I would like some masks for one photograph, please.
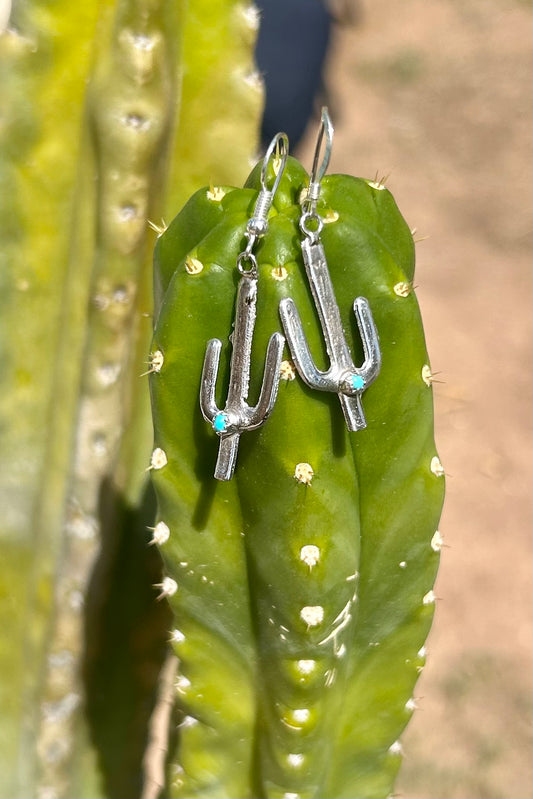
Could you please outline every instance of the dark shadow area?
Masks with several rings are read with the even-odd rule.
[[[97,750],[104,779],[106,795],[112,799],[136,799],[142,790],[142,760],[147,740],[148,724],[155,702],[158,675],[168,649],[168,631],[171,627],[172,615],[167,602],[157,602],[153,585],[161,581],[162,565],[157,548],[148,545],[150,534],[147,527],[153,524],[156,506],[154,492],[149,481],[139,507],[129,507],[116,489],[108,480],[102,484],[100,502],[100,517],[102,521],[102,549],[91,578],[86,605],[86,648],[83,671],[87,700],[87,715],[93,741]]]

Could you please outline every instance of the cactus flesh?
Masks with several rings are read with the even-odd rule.
[[[152,353],[163,364],[150,375],[156,458],[152,475],[158,501],[159,541],[167,575],[162,585],[176,618],[171,640],[180,663],[175,690],[180,719],[172,780],[173,797],[386,797],[390,792],[401,761],[400,735],[413,712],[412,691],[425,659],[424,643],[435,611],[433,588],[439,556],[435,538],[445,485],[434,444],[431,379],[417,301],[413,291],[414,249],[412,237],[389,192],[379,184],[339,174],[324,178],[318,211],[325,223],[321,236],[346,338],[356,344],[354,364],[363,364],[365,354],[353,312],[354,297],[366,297],[381,339],[381,373],[364,394],[367,428],[349,433],[336,395],[311,390],[298,376],[286,350],[281,367],[281,385],[269,422],[243,437],[234,480],[222,483],[213,479],[218,439],[202,418],[198,400],[205,343],[216,336],[222,340],[217,401],[226,396],[238,275],[235,264],[259,187],[259,168],[254,169],[244,188],[197,192],[159,240],[155,256],[156,314]],[[290,158],[270,213],[268,232],[257,247],[258,273],[257,314],[251,360],[250,401],[255,402],[261,385],[264,356],[270,336],[280,329],[279,302],[294,299],[313,361],[320,371],[330,366],[320,323],[304,269],[299,224],[301,194],[310,179],[296,160]],[[187,218],[195,218],[194,241],[188,233]]]

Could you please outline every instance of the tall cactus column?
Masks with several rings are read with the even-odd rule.
[[[128,380],[138,320],[138,289],[143,286],[142,271],[146,262],[147,221],[160,178],[160,161],[165,154],[172,117],[172,99],[175,94],[172,75],[172,53],[168,52],[163,2],[132,4],[121,2],[117,6],[109,41],[101,48],[89,89],[87,111],[95,158],[97,180],[95,244],[89,291],[89,306],[77,416],[75,449],[67,491],[63,524],[66,535],[63,546],[61,570],[55,587],[55,618],[51,637],[46,643],[49,667],[45,679],[38,743],[41,793],[67,791],[72,750],[76,743],[77,707],[82,701],[76,668],[61,671],[57,664],[69,653],[74,663],[79,663],[83,649],[83,600],[99,546],[99,504],[103,478],[112,473],[131,410]]]

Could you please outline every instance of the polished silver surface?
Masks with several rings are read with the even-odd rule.
[[[284,133],[278,133],[271,141],[263,160],[260,179],[261,187],[255,205],[253,213],[247,224],[245,235],[248,240],[245,250],[238,255],[237,262],[237,267],[241,275],[257,277],[257,262],[252,252],[257,239],[265,235],[268,228],[268,214],[287,162],[288,154],[288,136]],[[276,158],[280,159],[273,185],[270,189],[267,184],[267,172],[270,161],[274,163]]]
[[[325,253],[320,238],[324,222],[316,210],[321,191],[321,182],[329,164],[334,130],[327,108],[323,107],[307,196],[303,203],[300,227],[306,238],[301,243],[304,264],[321,325],[331,368],[324,372],[317,368],[310,352],[298,311],[292,299],[288,298],[280,302],[280,315],[293,359],[301,377],[309,387],[338,394],[349,432],[366,428],[366,421],[361,400],[362,393],[377,377],[381,364],[381,357],[378,334],[367,300],[361,296],[355,299],[353,307],[364,350],[364,362],[359,368],[355,366],[347,343],[327,264]],[[325,136],[324,153],[320,161],[320,156]]]
[[[321,190],[321,182],[327,169],[331,155],[334,130],[327,107],[324,106],[321,111],[321,124],[315,150],[312,169],[306,198],[303,203],[303,212],[300,218],[300,227],[302,231],[312,242],[318,243],[323,226],[323,222],[316,209]],[[324,137],[325,137],[324,153],[319,165],[320,156]]]
[[[256,316],[257,281],[254,277],[244,276],[239,282],[234,330],[232,341],[233,346],[230,369],[230,380],[226,404],[223,410],[218,408],[215,397],[217,375],[222,344],[218,338],[208,341],[202,376],[200,395],[200,407],[205,420],[210,422],[220,438],[219,450],[214,477],[219,480],[230,480],[235,469],[240,433],[258,428],[266,421],[273,409],[278,391],[282,356],[285,340],[281,333],[274,333],[270,338],[267,350],[262,386],[257,404],[251,408],[247,403],[249,386],[251,349]]]
[[[307,239],[302,242],[303,260],[322,328],[331,368],[324,372],[316,367],[307,342],[300,317],[293,300],[289,298],[280,301],[280,316],[293,359],[300,375],[308,386],[318,390],[338,393],[348,430],[357,431],[367,427],[361,400],[362,393],[378,376],[381,364],[381,357],[378,333],[367,300],[361,296],[355,299],[353,307],[364,350],[364,362],[359,368],[355,366],[347,343],[322,244]]]

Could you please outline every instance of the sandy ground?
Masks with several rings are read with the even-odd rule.
[[[368,177],[390,175],[387,182],[409,224],[422,240],[417,246],[417,292],[424,317],[432,365],[444,382],[436,387],[437,445],[448,476],[448,492],[441,528],[446,544],[436,591],[439,598],[434,627],[430,637],[428,665],[417,689],[420,708],[404,737],[405,760],[398,786],[398,796],[442,799],[455,797],[519,799],[532,796],[531,749],[531,637],[530,368],[531,362],[530,287],[530,133],[531,15],[529,3],[511,0],[366,0],[357,26],[338,29],[328,71],[329,103],[337,126],[331,170]],[[300,151],[305,163],[310,163],[316,125]]]

